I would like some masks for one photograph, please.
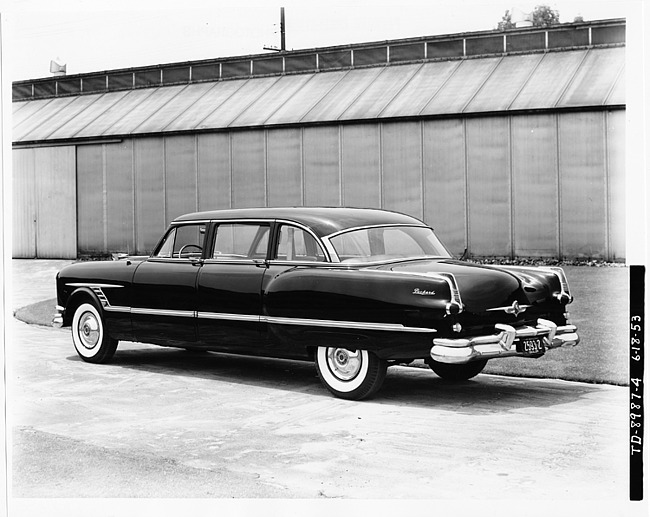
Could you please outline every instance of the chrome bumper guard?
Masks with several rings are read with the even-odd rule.
[[[527,326],[517,329],[507,324],[496,324],[495,328],[501,332],[497,334],[458,339],[442,338],[433,338],[434,345],[430,351],[431,358],[440,362],[452,364],[462,364],[478,359],[487,359],[516,356],[526,357],[526,354],[517,351],[516,343],[522,339],[538,337],[542,338],[546,349],[550,349],[568,346],[576,346],[579,342],[576,326],[572,325],[557,326],[553,321],[538,319],[536,327]]]
[[[56,305],[56,313],[53,318],[52,322],[52,326],[56,328],[61,328],[63,325],[63,319],[64,307]]]

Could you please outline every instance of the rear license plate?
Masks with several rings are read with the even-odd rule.
[[[521,353],[525,355],[537,355],[544,354],[545,350],[544,344],[541,338],[529,338],[527,339],[521,339],[516,345],[517,352]]]

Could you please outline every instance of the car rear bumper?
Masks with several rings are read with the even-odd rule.
[[[513,356],[528,357],[532,355],[517,351],[517,344],[524,339],[532,338],[539,338],[543,341],[545,350],[567,346],[576,346],[580,341],[574,325],[559,326],[549,320],[539,319],[536,327],[527,326],[516,329],[509,325],[499,324],[494,327],[501,332],[494,334],[474,337],[453,339],[447,338],[433,338],[434,345],[430,351],[431,358],[440,362],[454,364],[460,364],[479,359],[488,359]],[[541,355],[535,353],[534,357]]]

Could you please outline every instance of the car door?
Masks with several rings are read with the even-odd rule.
[[[179,345],[196,343],[197,278],[203,262],[203,248],[207,226],[205,222],[174,225],[167,233],[151,257],[137,267],[133,281],[133,305],[131,310],[133,329],[137,340],[151,343],[167,345]]]
[[[211,247],[200,270],[198,278],[198,305],[197,314],[198,332],[201,345],[208,348],[238,351],[255,351],[261,346],[264,335],[265,324],[260,321],[262,306],[262,281],[267,265],[267,256],[271,223],[263,221],[224,221],[216,223]]]

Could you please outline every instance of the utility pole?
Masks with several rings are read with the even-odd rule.
[[[285,12],[284,7],[281,7],[280,16],[280,21],[281,43],[281,50],[283,53],[286,49],[285,34]]]
[[[278,52],[282,52],[286,51],[285,28],[285,16],[284,7],[280,7],[280,26],[281,44],[280,48],[273,46],[264,46],[263,49],[266,50],[270,50]]]

